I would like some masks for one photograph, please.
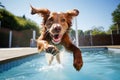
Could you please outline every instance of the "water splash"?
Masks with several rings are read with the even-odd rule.
[[[62,64],[54,64],[52,65],[48,66],[50,65],[44,66],[43,65],[40,69],[39,67],[39,71],[44,71],[55,70],[53,71],[62,70],[64,68]]]

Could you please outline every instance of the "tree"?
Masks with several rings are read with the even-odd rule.
[[[5,9],[0,9],[0,20],[2,24],[1,25],[2,28],[7,28],[13,30],[21,31],[22,30],[31,29],[35,30],[39,32],[39,28],[37,24],[33,21],[31,21],[31,20],[26,18],[26,19],[22,17],[18,16],[16,16],[10,12]]]
[[[92,35],[101,34],[105,34],[104,27],[100,26],[98,27],[93,27],[92,31]]]
[[[104,27],[101,26],[97,27],[94,26],[94,27],[91,28],[93,29],[85,31],[84,34],[86,35],[90,35],[90,31],[92,34],[92,35],[96,35],[101,34],[99,35],[104,34],[106,34],[105,30],[104,32]]]
[[[26,16],[25,15],[21,16],[24,18],[22,19],[26,19]]]
[[[3,3],[0,2],[0,7],[5,8],[5,6],[1,4]]]
[[[85,33],[81,30],[78,30],[78,34],[79,36],[83,36],[84,34]]]
[[[117,30],[117,29],[116,25],[112,24],[109,28],[109,31],[108,29],[107,34],[111,34],[111,31]]]
[[[115,24],[117,24],[119,29],[120,29],[120,3],[115,10],[114,10],[112,14],[113,18],[114,25]]]
[[[71,27],[70,31],[70,35],[71,37],[75,37],[75,29],[74,31]]]
[[[84,35],[90,35],[91,30],[86,30],[84,33]]]

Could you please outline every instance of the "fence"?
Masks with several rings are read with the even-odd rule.
[[[107,35],[91,35],[79,36],[79,46],[96,46],[109,45],[120,45],[120,34],[111,34]]]
[[[33,39],[36,39],[38,36],[38,33],[37,36],[36,36],[34,31],[32,30],[16,31],[11,31],[8,29],[2,29],[1,27],[0,32],[0,47],[4,48],[9,47],[24,47],[35,46],[35,44],[34,44],[30,44],[31,40],[32,42],[33,43]]]
[[[37,46],[34,44],[36,44],[34,40],[39,36],[38,32],[35,36],[35,32],[32,30],[16,31],[12,31],[11,39],[10,36],[10,30],[6,29],[2,29],[1,27],[0,32],[0,48],[11,47],[26,47],[33,46],[31,47]],[[102,45],[100,46],[105,45],[120,45],[120,34],[110,34],[108,35],[83,35],[78,37],[79,41],[78,39],[79,43],[79,46],[98,46]]]

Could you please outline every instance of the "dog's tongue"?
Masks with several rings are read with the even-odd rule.
[[[61,38],[62,36],[58,34],[57,34],[53,36],[53,42],[56,42],[57,43],[61,41]]]
[[[59,34],[55,34],[57,35],[54,35],[54,39],[58,39],[59,38]]]

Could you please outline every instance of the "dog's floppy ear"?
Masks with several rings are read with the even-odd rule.
[[[69,28],[72,24],[72,22],[71,22],[73,18],[73,17],[78,16],[79,12],[77,9],[74,9],[66,12],[67,21]]]
[[[50,12],[49,10],[44,8],[40,9],[35,8],[30,5],[31,7],[31,14],[39,14],[43,17],[49,16]]]
[[[74,10],[67,11],[67,13],[66,13],[68,17],[73,17],[78,16],[79,12],[77,9],[72,9]]]

